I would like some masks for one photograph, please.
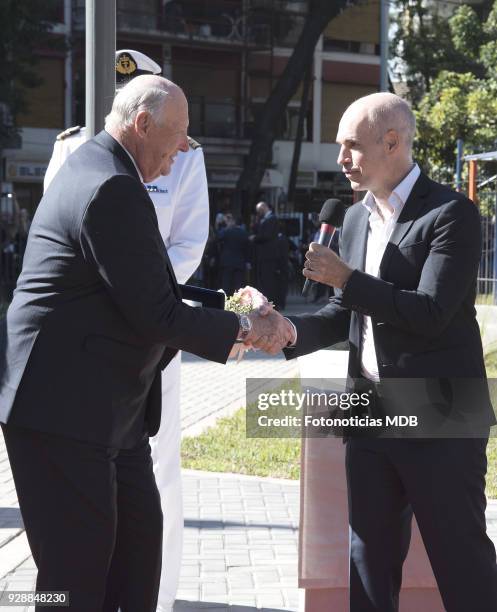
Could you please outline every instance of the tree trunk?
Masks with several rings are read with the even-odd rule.
[[[307,15],[301,35],[289,60],[282,74],[259,114],[256,122],[249,152],[244,168],[237,182],[238,206],[241,210],[242,216],[247,219],[272,152],[272,147],[275,137],[275,127],[281,114],[296,91],[308,67],[312,62],[315,47],[322,33],[330,21],[341,12],[347,3],[347,0],[310,0],[309,11]]]
[[[306,118],[308,110],[309,96],[312,82],[313,70],[313,64],[311,63],[306,70],[302,92],[301,105],[299,111],[297,130],[294,146],[288,189],[288,202],[291,203],[294,201],[296,187],[303,135],[305,118]]]

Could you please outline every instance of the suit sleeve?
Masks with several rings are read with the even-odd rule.
[[[96,268],[105,288],[118,308],[129,323],[144,340],[151,343],[161,343],[173,348],[185,350],[214,361],[225,363],[238,332],[238,319],[233,313],[205,308],[193,308],[183,304],[175,292],[172,280],[168,271],[168,259],[158,227],[155,210],[144,188],[136,179],[126,175],[116,175],[100,186],[90,202],[83,217],[80,235],[80,241],[83,254],[88,263]]]
[[[209,202],[207,180],[203,153],[201,149],[197,149],[191,153],[191,160],[188,170],[184,172],[181,184],[173,204],[173,213],[170,232],[170,243],[167,251],[179,283],[185,283],[195,271],[200,263],[205,247],[208,235],[209,225]]]
[[[443,207],[434,224],[427,257],[422,268],[419,282],[416,290],[398,289],[391,283],[358,270],[354,271],[347,284],[342,299],[342,305],[374,318],[378,321],[389,323],[403,330],[430,338],[439,335],[444,329],[461,306],[475,282],[481,253],[481,230],[479,213],[475,205],[468,200],[454,200]]]
[[[253,241],[259,244],[271,241],[276,239],[278,234],[278,222],[275,217],[271,217],[260,224],[259,229]]]

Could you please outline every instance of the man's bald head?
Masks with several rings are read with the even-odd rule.
[[[261,218],[265,216],[269,211],[270,209],[267,203],[263,201],[260,201],[256,206],[256,214]]]
[[[376,136],[380,139],[390,130],[395,130],[411,152],[415,135],[416,125],[415,117],[408,103],[397,95],[386,92],[381,92],[368,95],[355,100],[346,110],[344,114],[344,119],[347,115],[354,114],[362,114],[368,123],[368,127],[378,135]]]
[[[407,174],[412,167],[412,146],[415,130],[415,118],[408,104],[398,96],[388,93],[376,93],[358,99],[348,107],[340,121],[336,142],[341,145],[337,162],[342,166],[345,176],[350,180],[352,189],[359,191],[369,190],[376,196],[389,193]]]

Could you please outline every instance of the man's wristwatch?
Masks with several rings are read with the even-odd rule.
[[[240,341],[244,341],[251,331],[252,329],[252,321],[247,315],[243,314],[238,314],[239,324],[239,332],[237,338]]]

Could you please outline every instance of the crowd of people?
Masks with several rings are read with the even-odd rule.
[[[201,265],[195,276],[195,281],[215,290],[221,288],[229,296],[247,284],[254,286],[270,299],[278,310],[285,309],[287,297],[290,291],[300,292],[304,279],[301,273],[305,253],[310,242],[314,240],[318,232],[319,222],[316,215],[311,216],[310,223],[303,236],[296,240],[288,236],[284,221],[277,216],[270,204],[261,200],[257,205],[248,227],[229,208],[217,214],[209,232],[209,236]],[[329,290],[317,283],[310,299],[315,302],[328,297]]]
[[[19,207],[15,194],[9,193],[1,194],[0,217],[0,300],[7,302],[12,298],[12,294],[22,263],[22,259],[26,245],[30,224],[30,218],[27,210]]]

